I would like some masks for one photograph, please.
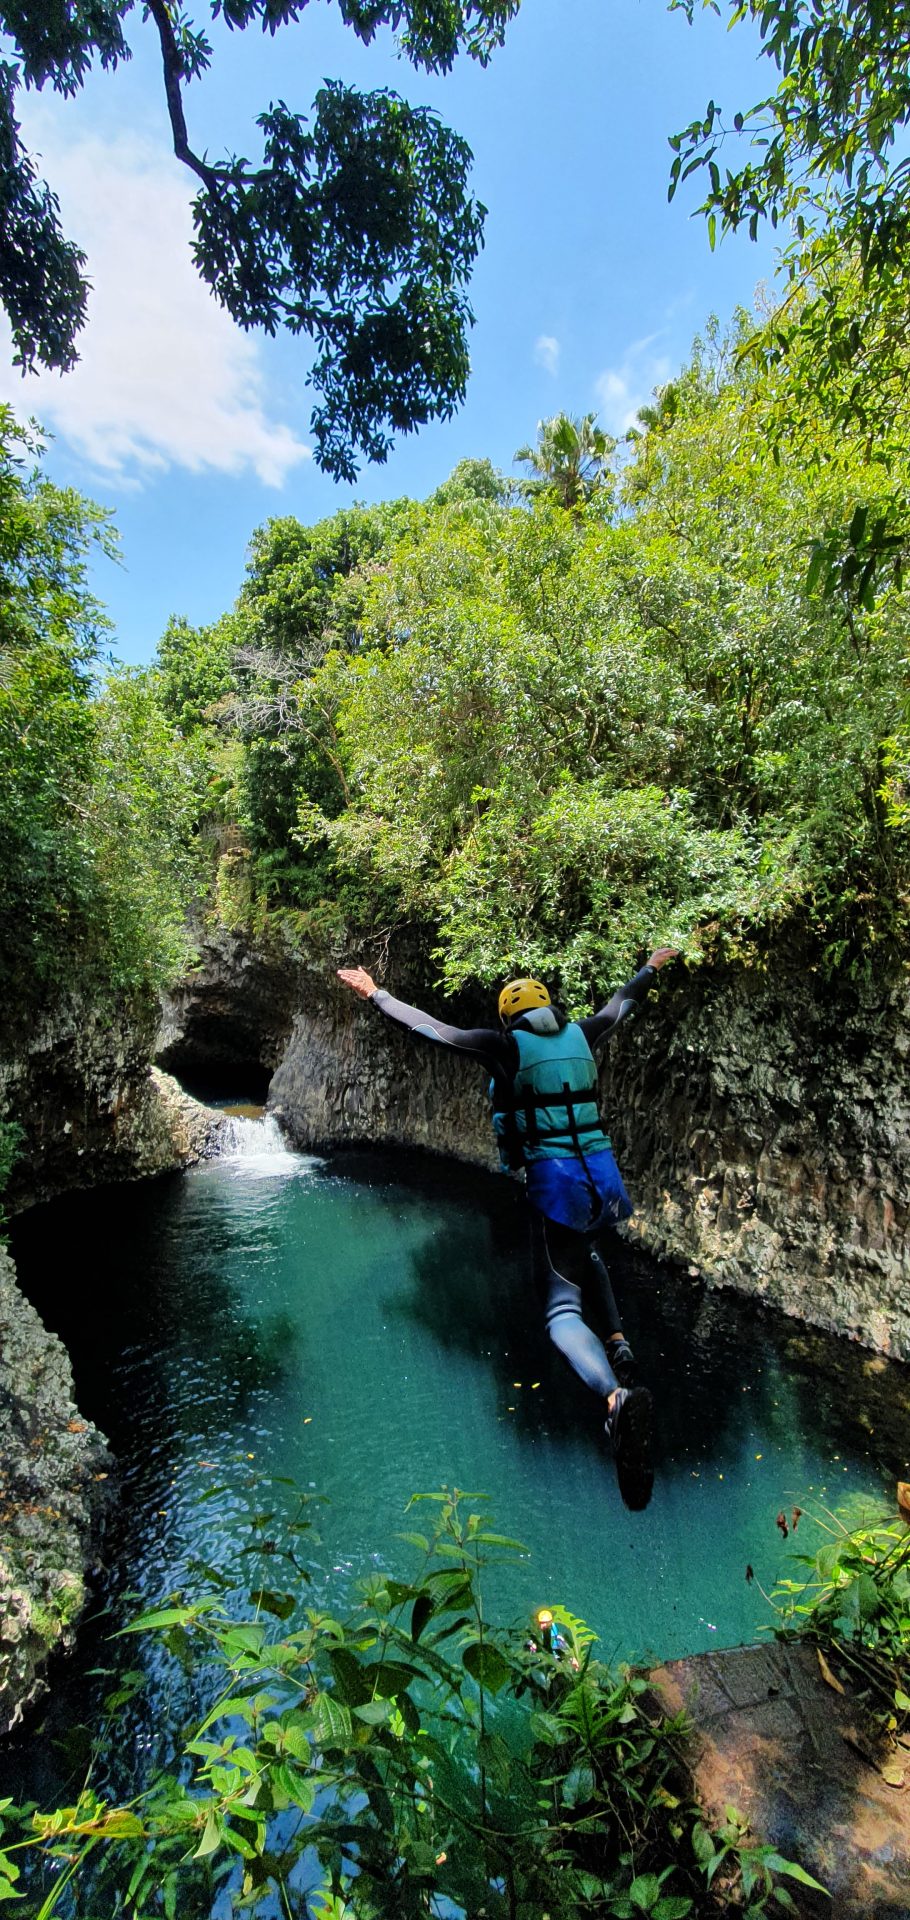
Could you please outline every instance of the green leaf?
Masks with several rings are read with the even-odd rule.
[[[410,1628],[411,1639],[416,1643],[434,1610],[434,1604],[431,1596],[425,1592],[418,1594],[412,1610]]]
[[[478,1542],[524,1553],[530,1551],[523,1543],[513,1538],[492,1532],[484,1531],[476,1531],[473,1536],[474,1542]]]
[[[505,1792],[509,1787],[512,1775],[512,1757],[506,1742],[499,1733],[486,1733],[478,1737],[478,1757],[500,1789]]]
[[[812,592],[818,584],[823,570],[827,563],[828,556],[825,548],[820,543],[813,546],[807,571],[805,584],[807,592]]]
[[[320,1747],[347,1746],[352,1738],[352,1724],[350,1710],[330,1693],[319,1692],[312,1703],[314,1719],[314,1738]]]
[[[188,1626],[206,1606],[214,1606],[218,1603],[213,1599],[209,1602],[203,1602],[192,1605],[151,1610],[142,1614],[119,1631],[115,1637],[177,1625]]]
[[[691,1838],[693,1851],[700,1866],[705,1868],[714,1860],[716,1851],[713,1838],[707,1828],[702,1823],[698,1822],[693,1826]]]
[[[386,1721],[394,1710],[393,1703],[390,1698],[380,1698],[366,1701],[352,1708],[354,1716],[369,1725],[379,1725]]]
[[[657,1875],[653,1874],[638,1875],[632,1882],[628,1890],[630,1903],[642,1913],[651,1913],[660,1897],[661,1883]]]
[[[286,1796],[289,1801],[307,1814],[311,1811],[315,1798],[315,1783],[310,1779],[286,1763],[281,1763],[272,1770],[271,1778]]]
[[[193,1857],[198,1858],[207,1857],[216,1851],[222,1842],[221,1820],[214,1810],[208,1813],[202,1837]]]
[[[568,1730],[565,1724],[556,1714],[545,1712],[534,1712],[530,1719],[530,1729],[533,1740],[552,1746],[561,1744],[567,1737]]]
[[[283,1621],[288,1619],[294,1611],[297,1604],[296,1596],[287,1592],[278,1592],[264,1587],[252,1590],[249,1596],[251,1603]]]
[[[764,1863],[773,1872],[783,1874],[795,1880],[801,1884],[830,1898],[830,1892],[798,1864],[788,1860],[775,1852],[764,1854]]]
[[[579,1763],[571,1768],[562,1785],[560,1795],[563,1803],[568,1809],[589,1803],[594,1796],[596,1783],[593,1769],[588,1763]]]
[[[848,532],[849,542],[854,549],[860,546],[864,538],[869,509],[864,505],[858,505],[852,516]]]
[[[480,1686],[493,1693],[498,1693],[509,1678],[511,1670],[509,1664],[497,1647],[489,1641],[472,1641],[462,1651],[462,1662],[467,1672]]]

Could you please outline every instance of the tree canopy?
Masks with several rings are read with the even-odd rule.
[[[145,676],[120,673],[101,689],[96,678],[110,634],[109,623],[88,586],[87,561],[93,546],[113,547],[114,536],[104,511],[69,490],[55,488],[34,467],[41,444],[0,407],[0,971],[7,1013],[20,1013],[43,994],[81,982],[97,994],[169,978],[186,956],[185,912],[204,881],[198,826],[206,763],[173,731]]]
[[[536,444],[525,444],[515,452],[514,461],[530,467],[530,476],[518,484],[527,496],[550,494],[565,508],[580,508],[609,477],[608,463],[616,444],[597,426],[594,412],[577,419],[562,412],[538,423]]]
[[[467,332],[472,319],[465,288],[482,239],[484,209],[469,190],[470,150],[431,110],[413,107],[387,88],[365,93],[333,81],[320,89],[307,115],[275,102],[257,118],[259,157],[253,162],[234,154],[214,161],[194,150],[187,122],[186,91],[215,57],[205,27],[165,0],[152,0],[133,20],[157,35],[175,155],[196,178],[194,259],[200,274],[240,327],[306,334],[316,345],[309,377],[319,398],[312,420],[317,462],[339,479],[354,479],[359,456],[382,462],[395,434],[451,413],[463,397],[468,373]],[[63,0],[1,0],[0,25],[14,52],[0,70],[0,297],[11,321],[17,364],[67,369],[73,365],[86,309],[85,257],[62,233],[57,200],[23,145],[15,110],[20,87],[49,87],[72,97],[95,66],[110,69],[131,56],[125,28],[133,0],[94,0],[74,8]],[[484,64],[500,42],[520,0],[337,0],[344,21],[365,44],[383,27],[392,27],[411,65],[435,73],[447,72],[460,51]],[[231,30],[289,30],[304,13],[308,0],[210,0],[208,14]]]
[[[870,605],[879,582],[893,577],[899,586],[910,539],[910,500],[903,478],[907,464],[906,394],[910,311],[910,223],[906,129],[910,120],[910,6],[904,1],[785,0],[771,8],[759,0],[729,0],[730,25],[754,22],[777,83],[751,104],[727,113],[715,100],[675,138],[669,196],[695,171],[708,178],[704,211],[712,247],[717,234],[747,226],[753,238],[766,220],[785,235],[782,256],[788,287],[749,346],[777,375],[766,417],[771,437],[791,443],[795,434],[808,457],[855,465],[856,455],[892,474],[891,490],[879,496],[875,513],[861,491],[846,503],[842,522],[827,528],[815,544],[815,571],[834,592],[847,592]],[[695,0],[676,0],[692,18]]]
[[[654,942],[684,945],[692,958],[733,952],[756,960],[769,939],[786,928],[829,968],[864,968],[901,939],[910,906],[906,617],[893,591],[874,610],[828,598],[806,581],[805,544],[841,517],[859,484],[875,510],[889,479],[860,461],[835,468],[770,449],[761,419],[769,376],[743,353],[752,334],[744,317],[726,337],[713,329],[677,382],[649,409],[629,452],[588,501],[566,507],[547,486],[520,502],[480,463],[422,503],[402,500],[338,515],[312,528],[275,520],[254,537],[247,581],[234,611],[233,694],[210,705],[200,735],[216,758],[232,739],[239,756],[231,816],[249,851],[253,896],[308,935],[369,938],[403,919],[429,930],[448,987],[531,969],[554,983],[580,1006]],[[172,664],[161,654],[161,696],[174,701]]]

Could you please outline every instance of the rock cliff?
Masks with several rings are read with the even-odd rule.
[[[17,1286],[11,1260],[0,1247],[0,1733],[6,1731],[41,1690],[43,1669],[53,1647],[68,1644],[83,1605],[98,1521],[112,1468],[101,1435],[80,1417],[72,1398],[72,1380],[65,1349],[46,1329]],[[6,1027],[0,1054],[0,1114],[21,1128],[20,1154],[4,1201],[13,1211],[71,1188],[152,1175],[184,1167],[216,1150],[221,1118],[185,1094],[177,1082],[149,1065],[159,1008],[147,999],[120,1000],[103,1013],[75,996],[49,1010],[29,1027]]]
[[[655,1009],[620,1031],[607,1051],[605,1092],[617,1149],[637,1206],[636,1231],[649,1250],[696,1267],[711,1284],[735,1286],[813,1324],[846,1334],[895,1357],[910,1358],[910,1082],[910,1005],[905,981],[833,986],[794,962],[755,972],[740,969],[675,980],[668,975]]]
[[[851,1336],[883,1352],[910,1358],[910,1095],[906,1067],[910,1038],[910,1007],[904,982],[832,987],[794,958],[759,972],[736,967],[712,973],[665,975],[650,1002],[603,1050],[602,1103],[637,1212],[631,1230],[650,1251],[694,1269],[710,1283],[751,1293],[812,1324]],[[300,971],[296,1015],[271,1087],[270,1103],[298,1146],[382,1141],[422,1147],[493,1165],[482,1075],[474,1065],[410,1037],[341,989],[328,968]],[[406,966],[392,964],[383,985],[458,1022],[486,1018],[475,1004],[457,1010],[435,999]]]
[[[5,1200],[12,1211],[72,1188],[126,1180],[179,1169],[216,1149],[218,1120],[204,1107],[189,1098],[171,1077],[153,1070],[151,1062],[159,1016],[158,1002],[147,995],[122,996],[101,1009],[75,994],[50,1006],[27,1028],[11,1023],[0,1036],[0,1117],[15,1120],[22,1132],[20,1152]]]
[[[0,1612],[0,1735],[8,1730],[43,1689],[43,1668],[53,1648],[68,1645],[85,1598],[85,1583],[97,1543],[104,1489],[109,1486],[112,1462],[101,1434],[80,1416],[72,1398],[72,1378],[66,1351],[18,1290],[10,1257],[0,1248]]]

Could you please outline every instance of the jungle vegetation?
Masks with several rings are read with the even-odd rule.
[[[823,1890],[804,1867],[756,1841],[733,1806],[719,1824],[704,1819],[692,1799],[686,1716],[668,1716],[641,1671],[598,1660],[596,1633],[561,1606],[511,1629],[491,1624],[484,1600],[488,1563],[522,1552],[519,1543],[494,1531],[476,1496],[448,1489],[411,1500],[419,1530],[400,1536],[417,1556],[409,1579],[377,1570],[362,1582],[348,1618],[299,1602],[310,1576],[304,1558],[313,1497],[304,1495],[286,1553],[259,1532],[253,1556],[194,1601],[174,1594],[125,1630],[160,1639],[132,1656],[147,1663],[116,1674],[106,1701],[110,1739],[165,1657],[195,1683],[190,1726],[172,1758],[120,1805],[100,1775],[80,1778],[76,1802],[47,1811],[0,1802],[0,1899],[27,1898],[37,1920],[209,1919],[220,1911],[291,1920],[425,1920],[443,1913],[469,1920],[512,1920],[531,1914],[558,1920],[719,1920],[730,1912],[758,1917],[799,1911],[790,1885]],[[248,1584],[269,1546],[268,1576],[290,1578],[291,1591]]]
[[[753,325],[742,315],[726,335],[713,326],[677,382],[659,394],[624,447],[601,447],[586,482],[565,479],[583,422],[544,422],[537,447],[520,450],[534,477],[529,487],[497,474],[486,461],[465,462],[430,499],[348,509],[308,529],[288,517],[270,521],[254,535],[238,604],[209,630],[171,623],[147,683],[186,747],[209,767],[209,830],[233,830],[234,911],[279,915],[303,937],[370,937],[406,920],[431,930],[445,986],[496,979],[525,966],[555,981],[576,1006],[626,970],[649,940],[683,944],[692,959],[722,951],[754,959],[778,933],[796,931],[826,968],[867,969],[902,937],[907,915],[907,606],[893,583],[870,605],[860,579],[830,585],[806,569],[815,542],[862,488],[872,510],[892,479],[859,459],[809,462],[768,435],[778,376],[748,355]]]
[[[3,972],[45,984],[88,969],[116,985],[164,979],[186,956],[185,913],[212,900],[225,917],[338,949],[408,923],[421,927],[448,990],[531,967],[579,1006],[628,969],[647,943],[682,944],[693,961],[724,952],[756,961],[777,936],[792,932],[827,970],[866,971],[905,937],[908,905],[907,606],[894,580],[871,600],[860,576],[832,584],[807,567],[815,544],[862,490],[872,514],[899,476],[860,459],[808,460],[769,433],[782,376],[749,354],[755,327],[742,314],[726,334],[714,326],[620,448],[600,438],[579,463],[580,434],[594,423],[556,418],[522,454],[531,484],[499,475],[485,459],[464,462],[430,498],[347,508],[311,527],[277,517],[254,533],[238,603],[209,628],[172,619],[149,670],[102,672],[109,635],[84,577],[87,547],[112,537],[103,513],[27,470],[36,450],[5,417],[0,742],[3,764]]]
[[[713,98],[689,126],[673,137],[670,198],[691,175],[707,186],[703,208],[710,240],[744,226],[754,239],[764,222],[780,232],[783,287],[748,346],[751,355],[782,374],[767,425],[773,440],[799,447],[803,459],[853,470],[857,490],[816,538],[814,566],[831,587],[860,584],[870,604],[879,581],[901,578],[910,539],[910,512],[905,469],[905,346],[910,305],[910,217],[908,213],[906,129],[910,115],[910,11],[905,0],[778,0],[728,0],[729,27],[756,31],[770,85],[757,99],[730,113]],[[858,463],[888,478],[867,492]],[[696,0],[670,0],[694,19]]]
[[[7,1018],[23,1017],[78,981],[101,1001],[108,992],[154,984],[181,967],[188,952],[184,924],[187,903],[205,881],[197,825],[205,769],[165,717],[148,675],[123,671],[102,678],[109,657],[110,623],[88,586],[87,561],[93,545],[115,551],[116,537],[106,513],[70,490],[54,487],[39,471],[40,442],[0,407],[0,970]]]

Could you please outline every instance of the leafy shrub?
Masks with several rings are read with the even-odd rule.
[[[814,1553],[799,1553],[794,1559],[807,1570],[803,1578],[781,1577],[771,1597],[779,1612],[778,1631],[806,1636],[837,1662],[886,1734],[898,1737],[910,1735],[910,1530],[900,1518],[851,1524],[849,1516],[825,1510],[807,1517],[825,1537]]]
[[[3,1808],[0,1896],[14,1892],[23,1843],[58,1871],[39,1920],[65,1913],[71,1896],[105,1916],[205,1916],[217,1911],[310,1916],[316,1920],[423,1920],[434,1912],[500,1918],[529,1913],[579,1920],[648,1914],[659,1920],[730,1911],[731,1899],[757,1914],[772,1900],[792,1906],[779,1874],[816,1885],[795,1865],[747,1844],[745,1827],[731,1808],[724,1827],[710,1833],[684,1798],[684,1720],[660,1715],[643,1676],[627,1666],[612,1672],[595,1659],[595,1635],[563,1608],[552,1609],[559,1633],[552,1650],[539,1630],[494,1630],[484,1615],[481,1574],[489,1557],[521,1550],[492,1529],[469,1495],[445,1492],[422,1497],[436,1523],[429,1532],[403,1535],[422,1557],[419,1572],[409,1581],[374,1572],[351,1621],[309,1608],[297,1629],[270,1639],[268,1619],[286,1624],[297,1609],[297,1593],[257,1587],[252,1617],[232,1620],[215,1598],[166,1605],[144,1615],[130,1631],[155,1630],[184,1661],[217,1665],[220,1694],[186,1743],[184,1761],[123,1807],[106,1804],[88,1784],[75,1805],[46,1814]],[[140,1677],[132,1673],[110,1702],[116,1709]],[[723,1865],[723,1905],[710,1890]]]

